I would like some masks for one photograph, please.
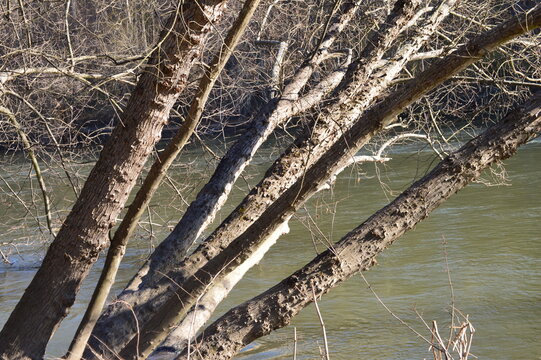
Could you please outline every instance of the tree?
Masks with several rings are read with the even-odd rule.
[[[334,174],[345,166],[358,149],[354,145],[357,141],[367,142],[377,129],[383,127],[382,119],[393,119],[403,108],[403,101],[410,102],[418,90],[420,94],[429,90],[428,86],[435,86],[440,76],[445,79],[450,75],[445,69],[453,72],[477,58],[474,48],[484,51],[494,45],[488,45],[493,41],[498,42],[507,35],[498,29],[474,40],[460,52],[452,54],[435,64],[409,83],[407,87],[399,88],[373,109],[367,110],[355,124],[359,128],[348,133],[363,131],[358,138],[341,138],[342,143],[335,146],[336,152],[331,151],[332,139],[333,127],[328,125],[339,120],[332,116],[326,123],[320,116],[317,121],[326,125],[319,128],[311,128],[306,140],[300,138],[267,173],[264,179],[224,222],[220,227],[187,258],[181,261],[158,286],[149,286],[137,278],[132,282],[138,285],[128,287],[113,308],[108,311],[98,325],[96,334],[100,334],[101,330],[126,323],[129,330],[122,331],[123,342],[135,333],[136,329],[131,312],[125,311],[127,304],[132,304],[138,316],[138,326],[142,328],[149,317],[156,312],[156,307],[163,309],[161,320],[178,314],[171,310],[179,305],[179,318],[185,317],[182,311],[187,311],[192,305],[189,300],[184,298],[192,286],[200,291],[210,285],[204,279],[215,284],[220,282],[217,275],[224,276],[244,261],[240,255],[244,250],[246,258],[258,248],[268,246],[283,229],[292,213],[310,196]],[[356,98],[352,107],[329,108],[328,114],[340,114],[343,119],[348,113],[354,120],[361,112]],[[306,164],[307,159],[316,162],[318,145],[321,154],[325,154],[327,162],[319,168],[305,169],[311,164]],[[105,329],[104,335],[94,342],[96,346],[107,337],[107,346],[116,348],[115,335],[108,334]],[[169,318],[173,322],[166,325],[155,323],[148,328],[158,327],[168,328],[179,319]],[[194,301],[200,295],[194,290],[195,295],[187,296]],[[156,273],[166,273],[167,268],[162,267]],[[170,247],[167,252],[169,259],[174,253]],[[171,293],[171,288],[181,289]],[[161,246],[167,246],[168,238]],[[355,77],[345,76],[350,81]],[[179,295],[183,301],[177,302]],[[458,67],[453,69],[452,62]],[[149,299],[140,303],[140,299]],[[447,2],[441,9],[446,9]],[[159,249],[153,256],[160,253]]]
[[[437,3],[434,7],[422,7],[415,1],[398,1],[379,27],[371,32],[360,55],[351,60],[347,54],[342,66],[316,83],[307,83],[317,67],[333,55],[329,48],[351,20],[359,6],[358,2],[336,2],[311,56],[300,66],[280,96],[270,101],[261,111],[244,137],[225,156],[213,176],[171,234],[120,296],[121,302],[116,302],[103,314],[96,327],[85,357],[118,354],[126,358],[146,357],[163,341],[177,351],[182,351],[184,344],[192,335],[181,326],[166,338],[170,331],[182,321],[193,323],[193,316],[201,315],[196,326],[202,325],[218,302],[286,229],[288,220],[301,205],[353,161],[359,148],[392,123],[399,114],[430,90],[504,43],[541,25],[541,6],[533,7],[479,35],[457,49],[444,50],[436,54],[443,57],[396,88],[392,82],[417,58],[424,59],[418,52],[438,30],[456,2],[450,0]],[[201,51],[205,35],[222,12],[225,2],[211,1],[199,4],[183,2],[169,20],[159,42],[123,114],[123,120],[113,133],[72,210],[52,245],[38,273],[2,331],[1,353],[4,358],[33,358],[42,356],[49,337],[72,304],[79,285],[106,241],[107,233],[123,206],[148,154],[156,142],[170,110],[184,85],[194,59]],[[322,103],[320,111],[310,112],[307,128],[268,171],[264,178],[228,218],[189,256],[185,257],[186,251],[212,219],[227,197],[229,190],[259,146],[276,126],[297,114]],[[231,356],[247,341],[287,322],[287,318],[277,318],[276,323],[264,331],[260,329],[241,341],[230,335],[231,346],[219,335],[205,342],[201,350],[203,354],[212,354],[214,347],[228,348],[221,356]],[[458,182],[444,191],[448,194],[430,203],[417,197],[408,201],[430,209],[478,175],[478,171],[461,173],[441,166]],[[338,276],[333,266],[339,266],[340,260],[332,259],[325,266],[330,266],[329,284],[333,285],[366,265],[351,266],[351,271]],[[526,126],[506,130],[515,131],[516,141],[510,147],[518,146],[540,129]],[[421,218],[412,215],[414,219],[389,239],[379,230],[370,230],[374,238],[389,242]],[[493,149],[483,149],[465,161],[470,165]],[[536,122],[537,115],[528,116],[529,107],[518,116]],[[294,282],[287,280],[285,291],[296,291]],[[54,293],[42,299],[51,283],[55,285]],[[33,322],[46,315],[38,327],[29,325],[28,318]],[[403,215],[396,202],[388,208]],[[139,324],[134,323],[130,308],[134,309]],[[208,334],[214,334],[223,327],[216,325]],[[317,289],[319,293],[330,289],[328,285]],[[501,135],[491,132],[492,142]],[[292,299],[283,306],[292,306],[296,300]],[[250,331],[250,324],[238,332]],[[498,157],[511,155],[505,150]],[[181,290],[172,287],[172,280]]]

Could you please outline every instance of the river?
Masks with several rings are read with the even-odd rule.
[[[364,274],[365,280],[358,274],[328,294],[318,302],[325,325],[331,359],[432,359],[427,343],[393,316],[399,318],[425,337],[430,338],[430,330],[422,323],[436,321],[443,337],[448,335],[451,304],[469,319],[476,330],[473,338],[472,353],[482,359],[541,359],[541,171],[541,143],[539,139],[520,149],[517,155],[505,163],[508,184],[499,186],[472,184],[446,202],[428,218],[379,256],[378,265]],[[280,239],[261,263],[253,268],[220,307],[217,314],[265,290],[313,258],[317,251],[324,251],[327,241],[336,241],[430,169],[436,162],[434,155],[415,144],[391,148],[392,160],[384,164],[368,164],[343,171],[333,190],[318,194],[291,222],[291,232]],[[3,209],[0,213],[0,248],[14,264],[0,264],[0,326],[4,323],[32,277],[46,247],[39,240],[41,236],[34,219],[27,214],[22,225],[20,219],[26,213],[15,197],[2,194],[0,198]],[[295,318],[291,325],[253,343],[239,355],[238,359],[292,359],[295,327],[297,336],[297,359],[317,359],[323,346],[322,329],[313,304]],[[158,193],[150,209],[152,215],[131,245],[120,271],[116,291],[130,278],[155,244],[176,221],[185,207],[169,187]],[[47,359],[63,355],[80,318],[99,274],[100,260],[83,285],[76,304],[47,348]],[[179,186],[186,186],[188,202],[213,169],[204,150],[192,149],[183,154],[181,161],[190,165],[177,168],[170,176]],[[224,218],[249,186],[254,184],[278,151],[267,147],[258,155],[246,178],[239,181],[239,188],[217,218]],[[29,166],[17,162],[2,169],[3,181],[0,185],[5,192],[9,183],[22,199],[30,199]],[[54,209],[64,214],[69,206],[70,191],[65,182],[49,179],[49,188],[53,191]],[[309,221],[310,217],[316,221],[319,230]],[[366,284],[380,297],[381,303]],[[80,171],[88,171],[85,164]]]

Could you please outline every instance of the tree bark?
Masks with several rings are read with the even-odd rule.
[[[272,166],[261,181],[217,229],[178,267],[178,261],[168,261],[170,265],[164,268],[168,270],[175,268],[176,275],[175,279],[180,280],[192,275],[195,271],[243,232],[260,217],[273,201],[285,191],[292,184],[303,176],[304,170],[318,158],[317,149],[322,153],[329,147],[327,139],[335,139],[339,137],[343,128],[336,124],[350,123],[358,116],[358,112],[352,116],[345,112],[340,112],[340,105],[359,93],[354,92],[354,88],[359,88],[361,83],[366,83],[371,74],[376,70],[379,61],[403,29],[404,24],[413,16],[415,7],[411,5],[402,9],[396,9],[389,17],[385,23],[371,38],[363,56],[355,61],[349,68],[344,80],[348,86],[340,85],[343,89],[322,114],[318,117],[310,131],[297,139]],[[365,102],[369,102],[379,92],[373,91]],[[391,82],[378,81],[383,85],[378,89],[382,89]],[[344,121],[342,117],[350,117]],[[325,132],[321,136],[318,133]],[[163,265],[160,270],[164,269]]]
[[[177,284],[181,284],[234,239],[249,227],[275,198],[285,190],[289,185],[302,176],[304,168],[297,163],[304,162],[305,158],[295,158],[298,154],[303,153],[308,157],[313,148],[310,137],[306,142],[309,146],[301,150],[296,146],[290,149],[289,153],[273,166],[265,178],[258,186],[228,218],[189,258],[182,262],[174,276],[170,274]],[[111,343],[114,338],[135,334],[136,328],[132,312],[128,311],[126,303],[131,305],[137,316],[138,323],[141,327],[159,306],[173,295],[167,292],[171,284],[170,280],[164,280],[156,288],[135,282],[122,293],[119,301],[109,308],[98,324],[99,328],[97,334],[100,339],[91,342],[93,346],[99,346],[99,341],[105,341],[108,347],[116,349],[117,343]],[[363,58],[357,60],[357,65],[350,67],[350,87],[345,87],[346,91],[356,88],[375,69],[377,64],[392,42],[406,26],[415,13],[411,4],[403,10],[395,9],[384,25],[372,36]],[[151,261],[162,262],[154,271],[159,274],[171,269],[175,263],[169,259],[174,259],[176,246],[167,243],[170,237],[163,242],[164,256],[156,256]],[[222,196],[211,187],[205,190],[200,193],[204,198]],[[185,227],[176,226],[177,231],[189,234],[191,223],[187,222]],[[334,116],[327,118],[327,124],[336,121],[335,108],[327,113]],[[325,132],[322,138],[337,135],[341,132]],[[118,330],[110,337],[107,330],[114,326]],[[398,73],[405,62],[398,66],[393,67],[394,74]],[[379,89],[383,88],[390,83],[391,77],[388,82],[383,82]],[[359,62],[365,62],[369,65],[361,69]],[[219,167],[215,174],[223,174]],[[421,45],[422,41],[414,41],[415,44]],[[372,91],[369,96],[375,96],[376,92]],[[238,163],[246,160],[233,160]],[[425,29],[423,34],[430,33]],[[242,144],[246,144],[246,140],[242,140]],[[213,176],[213,180],[221,178]],[[344,96],[342,101],[348,98]],[[326,128],[322,124],[321,129]]]
[[[279,122],[283,121],[300,106],[304,106],[305,102],[293,102],[317,65],[327,54],[327,49],[332,43],[337,34],[345,25],[344,18],[350,20],[355,10],[352,3],[339,21],[335,23],[321,43],[321,50],[316,50],[314,57],[300,68],[293,80],[284,90],[284,95],[268,118],[265,113],[257,119],[251,131],[230,150],[219,166],[211,180],[203,189],[173,232],[159,247],[150,260],[156,264],[151,274],[162,274],[171,269],[179,260],[179,250],[183,250],[193,241],[206,224],[200,225],[204,221],[209,221],[209,214],[214,215],[220,205],[224,202],[233,182],[240,174],[255,151]],[[145,268],[120,296],[121,300],[110,307],[100,321],[94,334],[98,337],[90,342],[93,347],[98,348],[103,340],[107,343],[107,347],[116,349],[119,344],[115,341],[118,337],[130,339],[135,333],[136,327],[131,311],[127,311],[126,303],[132,305],[137,315],[138,324],[142,325],[165,299],[162,295],[170,285],[169,281],[163,282],[158,289],[150,288],[154,281],[149,275],[141,285],[137,280],[145,273]],[[399,32],[386,33],[385,29],[404,26],[413,14],[411,2],[402,9],[397,8],[389,18],[383,29],[373,35],[369,47],[372,49],[382,42],[385,44],[384,49],[378,49],[377,54],[381,57],[389,45]],[[223,227],[210,238],[221,239],[226,244],[253,222],[254,218],[246,218],[242,212],[238,212],[234,221],[224,223],[232,226]],[[123,329],[112,336],[108,336],[108,328],[113,327]],[[300,100],[306,99],[312,103],[317,97],[308,94]],[[396,26],[395,20],[403,16]],[[197,254],[195,259],[202,259]],[[262,196],[264,202],[269,201]],[[257,204],[253,207],[259,210]]]
[[[266,253],[276,242],[280,236],[289,232],[289,220],[285,220],[280,227],[263,241],[249,258],[224,277],[224,279],[218,282],[214,282],[192,308],[187,315],[181,322],[168,336],[160,346],[152,354],[150,359],[163,360],[174,358],[176,353],[180,353],[184,349],[195,339],[195,335],[202,326],[207,322],[214,312],[217,307],[252,266],[259,263]],[[391,159],[374,156],[357,156],[350,161],[347,166],[364,162],[384,162]],[[321,188],[318,190],[328,190],[331,186]]]
[[[314,149],[312,139],[308,138],[303,151],[296,147],[277,166],[276,164],[262,183],[222,225],[189,259],[181,264],[179,275],[173,276],[181,285],[183,280],[193,274],[215,253],[224,247],[249,226],[268,205],[278,189],[278,194],[303,175],[303,167],[294,165],[305,160],[294,156],[304,152],[307,158]],[[357,65],[350,67],[350,79],[344,93],[360,92],[360,85],[375,68],[396,37],[406,28],[412,25],[411,19],[419,15],[415,11],[416,5],[400,3],[403,8],[397,7],[388,18],[386,22],[371,37],[361,59],[357,60]],[[121,327],[120,336],[125,336],[125,331],[135,334],[136,328],[132,313],[127,308],[125,301],[132,306],[137,315],[138,324],[142,326],[148,318],[171,294],[164,294],[171,283],[168,279],[155,289],[135,282],[120,296],[121,301],[115,303],[103,317],[103,322],[99,323],[101,329],[106,330],[110,326]],[[436,11],[423,29],[407,43],[397,55],[398,60],[389,64],[385,71],[387,81],[381,81],[379,74],[374,82],[381,83],[378,89],[383,90],[407,61],[409,55],[423,43],[446,15],[446,5]],[[336,107],[327,113],[328,117],[319,128],[325,130],[325,124],[337,122]],[[175,255],[175,246],[165,247],[163,259],[173,259]],[[322,138],[329,137],[337,138],[341,129],[329,125],[334,131],[325,132]],[[218,196],[216,191],[201,191],[204,197]],[[107,346],[112,347],[111,339],[102,332],[101,340],[107,338]],[[193,222],[184,227],[177,226],[180,232],[191,227]],[[377,96],[377,91],[371,91],[367,97]],[[358,111],[348,118],[350,122],[358,115]],[[156,256],[156,260],[168,265],[160,257]],[[163,264],[158,273],[165,273]],[[345,101],[346,95],[339,100]],[[284,171],[289,165],[289,171]],[[330,145],[326,142],[327,146],[321,152]],[[447,1],[445,5],[452,3]],[[167,243],[168,238],[162,244]],[[360,63],[366,66],[361,67]],[[96,341],[92,343],[98,345]]]
[[[50,247],[40,268],[11,315],[0,334],[0,359],[36,359],[42,357],[49,339],[73,303],[81,283],[96,260],[100,251],[107,245],[107,235],[122,208],[149,153],[160,136],[163,125],[167,122],[170,110],[185,84],[192,65],[202,50],[205,37],[214,21],[220,17],[227,0],[209,0],[197,2],[183,2],[168,21],[159,42],[142,74],[122,116],[121,123],[116,127],[89,176],[82,191],[73,208]]]
[[[212,221],[217,212],[226,200],[234,184],[255,153],[276,127],[295,116],[320,102],[324,96],[331,92],[344,76],[344,70],[340,69],[332,73],[307,94],[299,98],[301,91],[308,81],[315,70],[329,55],[329,49],[344,28],[354,16],[359,6],[359,2],[348,2],[343,14],[338,17],[312,58],[300,67],[289,84],[285,87],[281,98],[268,104],[253,121],[249,130],[235,143],[221,160],[209,182],[203,187],[169,236],[156,248],[148,263],[148,272],[144,280],[146,287],[155,284],[157,276],[161,277],[175,266],[184,258],[187,250]],[[346,61],[346,66],[350,64]]]
[[[520,146],[541,133],[541,92],[538,92],[532,99],[521,107],[513,111],[499,123],[471,141],[439,163],[431,172],[411,186],[393,201],[345,236],[330,249],[320,254],[308,264],[270,289],[263,293],[229,311],[206,329],[200,339],[194,342],[190,358],[210,360],[229,359],[244,347],[256,339],[289,324],[292,318],[314,300],[313,292],[319,297],[358,272],[367,270],[376,264],[375,257],[402,235],[424,219],[448,198],[479,177],[484,170],[492,164],[512,156]],[[187,358],[187,351],[177,358],[178,360]]]
[[[157,346],[161,340],[155,334],[171,328],[183,318],[211,283],[221,281],[227,274],[252,256],[262,242],[272,234],[315,192],[353,157],[360,147],[366,143],[375,132],[392,122],[396,116],[408,106],[432,89],[459,71],[479,59],[504,42],[541,25],[541,5],[540,5],[478,36],[454,53],[436,62],[426,70],[394,91],[383,101],[367,110],[359,119],[313,166],[303,173],[302,177],[277,198],[250,227],[211,259],[192,276],[181,282],[181,289],[175,289],[174,295],[156,310],[152,309],[153,317],[141,329],[140,337],[131,341],[120,355],[134,354],[138,342],[144,346],[153,343]],[[355,106],[349,103],[343,106]]]

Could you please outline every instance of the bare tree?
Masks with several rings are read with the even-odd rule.
[[[475,39],[460,49],[435,63],[427,70],[387,97],[387,101],[381,103],[364,113],[351,129],[346,131],[346,135],[333,145],[314,166],[306,171],[300,166],[292,169],[302,175],[289,189],[281,177],[276,188],[264,186],[269,195],[263,197],[263,204],[247,211],[242,205],[237,208],[237,213],[242,214],[241,218],[246,219],[245,213],[251,215],[265,204],[269,204],[260,216],[254,216],[254,222],[239,236],[232,235],[232,242],[214,246],[212,242],[206,242],[180,267],[181,271],[171,274],[162,282],[166,288],[172,279],[176,285],[171,287],[181,286],[180,290],[174,292],[162,306],[164,300],[160,298],[151,305],[142,303],[138,319],[144,324],[145,314],[153,314],[157,305],[162,309],[148,326],[142,325],[143,334],[161,334],[185,316],[188,310],[211,283],[219,283],[231,271],[242,263],[260,246],[267,240],[272,241],[276,233],[283,232],[282,228],[296,208],[327,181],[328,177],[342,169],[361,145],[366,143],[377,130],[383,127],[409,104],[430,89],[460,70],[503,42],[522,33],[525,19],[521,21],[514,20],[507,22]],[[138,300],[156,299],[156,292],[148,290],[145,295],[139,294]],[[360,112],[354,100],[349,109],[354,119]],[[147,339],[144,335],[138,339],[142,345],[147,341],[155,344],[160,343],[151,337]],[[122,355],[134,354],[135,338]],[[284,193],[271,195],[277,189],[284,189]],[[125,313],[121,316],[129,322],[130,314]],[[252,193],[252,197],[259,196],[259,190]],[[287,167],[276,167],[278,173]],[[222,233],[221,242],[226,237]],[[178,297],[184,300],[179,303]],[[222,251],[225,246],[228,250]]]
[[[57,7],[36,2],[4,1],[2,8],[16,36],[0,50],[5,63],[0,72],[1,107],[6,131],[2,141],[10,148],[34,149],[35,144],[52,144],[63,174],[78,198],[52,244],[38,273],[3,329],[0,340],[0,358],[40,358],[48,340],[73,303],[79,287],[100,252],[109,243],[108,235],[173,109],[175,122],[186,117],[179,134],[158,157],[120,228],[110,256],[121,254],[154,190],[204,114],[203,103],[209,99],[205,121],[212,129],[230,122],[250,122],[250,127],[223,157],[209,183],[204,186],[177,225],[98,322],[84,357],[88,359],[102,357],[145,358],[163,343],[160,356],[182,351],[228,292],[288,228],[288,221],[313,194],[330,186],[338,173],[354,162],[382,160],[381,152],[370,158],[356,156],[357,151],[375,139],[385,145],[409,135],[398,134],[395,124],[405,116],[439,154],[449,151],[445,145],[459,128],[451,120],[468,115],[466,126],[497,117],[539,84],[539,43],[518,36],[541,25],[541,7],[524,3],[514,5],[468,0],[469,7],[455,6],[455,0],[434,1],[427,5],[415,0],[397,1],[393,8],[388,2],[330,1],[307,1],[305,8],[291,2],[267,1],[228,64],[227,59],[237,40],[223,42],[221,32],[229,27],[216,23],[223,15],[226,25],[234,20],[240,3],[231,3],[231,11],[224,11],[227,1],[163,2],[137,1],[111,4],[99,2],[85,6],[74,0]],[[504,156],[538,130],[537,107],[524,108],[486,136],[505,140],[509,147],[493,149],[493,142],[478,140],[442,164],[438,176],[452,179],[451,184],[433,197],[399,197],[412,208],[395,203],[373,216],[384,223],[396,215],[412,219],[393,231],[363,225],[336,246],[354,252],[371,253],[359,263],[344,261],[345,271],[331,250],[314,261],[330,271],[320,278],[311,269],[307,278],[290,278],[249,304],[266,319],[262,327],[250,321],[238,325],[227,316],[206,330],[199,350],[204,358],[222,345],[224,359],[234,355],[242,345],[281,326],[315,297],[305,291],[322,292],[369,264],[375,255],[450,195],[478,175],[479,169]],[[188,256],[188,249],[204,232],[261,144],[279,127],[284,127],[296,120],[298,136],[227,219]],[[66,144],[95,140],[94,134],[75,125],[77,117],[109,101],[106,118],[117,112],[119,122],[81,190],[67,157]],[[97,36],[101,18],[113,22],[118,34],[85,46],[84,36]],[[192,66],[205,60],[204,47],[219,55],[210,68]],[[50,233],[63,216],[52,217],[44,195],[44,206]],[[60,97],[58,106],[47,100],[59,89],[69,88],[73,95]],[[89,324],[71,357],[79,358],[93,322]],[[285,302],[272,303],[275,290],[303,296],[287,298]],[[55,29],[50,38],[35,30],[37,25]],[[261,39],[270,40],[277,48],[261,49]],[[272,316],[268,309],[285,308],[284,316]],[[163,28],[156,46],[149,49],[158,28]],[[38,174],[37,153],[27,151]],[[69,112],[70,124],[56,121]],[[240,307],[229,314],[244,314],[247,308]],[[159,25],[162,14],[169,18],[163,26]],[[233,333],[223,329],[222,324],[231,324]],[[29,16],[46,12],[51,18]],[[442,131],[444,126],[453,129],[450,136]],[[214,93],[209,91],[216,80],[219,85]],[[317,278],[322,285],[305,283]],[[200,90],[194,86],[203,75]],[[44,181],[40,192],[48,195]],[[35,19],[51,19],[51,25]],[[462,164],[454,157],[464,155]],[[93,48],[92,55],[80,55]],[[451,121],[441,122],[442,114]]]

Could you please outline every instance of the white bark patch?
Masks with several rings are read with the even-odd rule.
[[[279,237],[288,233],[290,229],[288,224],[291,217],[290,215],[283,223],[278,226],[274,232],[267,237],[247,260],[233,270],[219,282],[213,285],[200,299],[197,304],[173,332],[168,337],[161,346],[168,346],[168,349],[174,348],[180,351],[187,347],[189,341],[192,342],[198,330],[206,323],[213,313],[216,308],[234,287],[244,276],[250,268],[259,263],[266,253],[276,242]],[[148,359],[153,360],[160,360],[173,359],[177,354],[170,351],[160,351],[159,349]]]

